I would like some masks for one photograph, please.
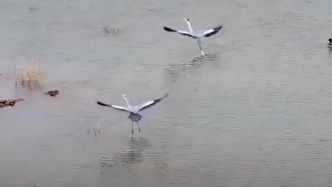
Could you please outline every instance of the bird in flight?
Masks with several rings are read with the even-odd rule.
[[[166,93],[163,97],[145,102],[139,105],[131,105],[128,100],[127,96],[124,94],[122,94],[122,96],[126,102],[127,106],[120,106],[108,104],[105,103],[100,101],[97,101],[97,104],[102,105],[100,106],[110,107],[117,110],[123,111],[129,113],[128,119],[129,118],[132,122],[132,130],[130,136],[132,138],[134,137],[134,133],[133,124],[135,121],[139,130],[140,135],[142,138],[141,131],[138,121],[139,122],[142,118],[142,116],[138,113],[156,104],[169,95],[167,94]]]
[[[182,18],[187,22],[189,30],[190,31],[184,31],[172,29],[168,27],[164,26],[164,30],[168,32],[176,32],[185,36],[192,37],[190,38],[196,39],[198,45],[202,56],[205,56],[204,52],[201,45],[202,39],[205,37],[209,37],[216,34],[217,33],[221,30],[222,26],[222,25],[216,27],[211,29],[209,29],[205,31],[193,31],[191,24],[188,18]]]

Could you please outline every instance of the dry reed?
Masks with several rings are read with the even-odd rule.
[[[18,69],[17,68],[16,79],[16,87],[20,86],[24,88],[27,88],[31,90],[37,90],[42,88],[42,68],[34,61],[30,61],[29,63],[24,66],[23,66]]]

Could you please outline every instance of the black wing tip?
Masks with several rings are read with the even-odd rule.
[[[103,106],[109,106],[107,107],[111,106],[100,101],[96,101],[97,104]]]
[[[167,92],[164,96],[156,100],[157,101],[159,102],[160,101],[167,97],[168,97],[169,94]]]
[[[177,32],[177,31],[168,27],[164,27],[166,26],[163,27],[165,31],[172,32]]]
[[[218,31],[224,26],[221,25],[216,27],[213,29]]]
[[[221,30],[222,26],[221,24],[220,26],[218,26],[212,29],[212,31],[204,35],[204,37],[209,37],[216,34]]]
[[[168,94],[167,92],[164,96],[158,99],[153,100],[152,103],[139,109],[139,111],[141,111],[154,105],[158,103],[166,97],[168,96]]]

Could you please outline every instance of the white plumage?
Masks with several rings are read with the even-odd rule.
[[[142,116],[138,113],[156,104],[169,95],[167,94],[166,94],[162,97],[157,99],[151,100],[138,105],[130,105],[126,95],[124,94],[122,94],[122,95],[126,102],[127,106],[122,106],[107,104],[103,102],[99,101],[97,101],[97,105],[98,103],[99,105],[113,108],[117,110],[123,111],[129,113],[128,119],[129,118],[132,122],[132,129],[131,136],[129,137],[133,137],[134,132],[133,127],[133,122],[136,122],[140,133],[141,135],[141,132],[138,121],[139,122],[141,120]]]
[[[168,32],[176,32],[185,36],[192,37],[190,38],[196,39],[198,45],[201,53],[201,55],[205,55],[201,45],[201,42],[202,38],[206,37],[210,37],[210,36],[214,35],[220,31],[222,27],[222,25],[216,27],[202,32],[198,32],[196,31],[194,32],[191,26],[191,24],[188,18],[184,18],[188,25],[189,31],[184,31],[172,29],[164,26],[164,30]]]

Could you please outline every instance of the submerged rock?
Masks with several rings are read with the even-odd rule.
[[[44,94],[49,95],[52,97],[54,97],[59,94],[59,91],[57,90],[49,90],[51,91],[44,92]]]
[[[9,106],[14,106],[16,103],[17,102],[25,100],[20,98],[18,99],[14,99],[4,100],[0,100],[0,108],[6,107]]]

